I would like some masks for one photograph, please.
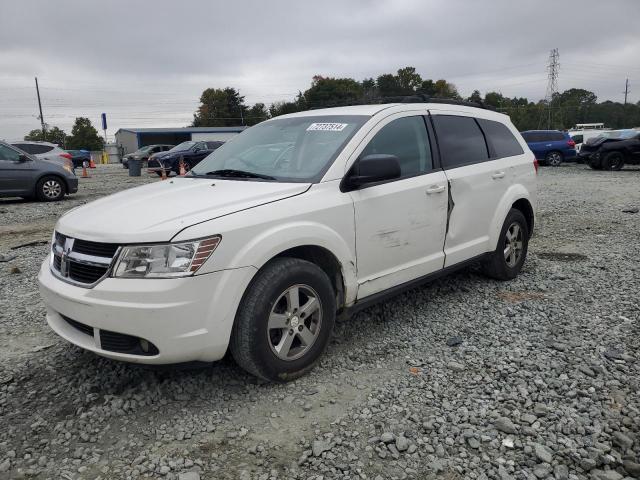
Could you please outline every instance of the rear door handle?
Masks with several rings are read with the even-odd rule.
[[[439,185],[441,186],[433,186],[426,190],[426,193],[429,195],[437,193],[440,193],[445,191],[445,186],[443,185]]]
[[[499,171],[501,172],[495,172],[492,176],[493,179],[499,179],[504,177],[505,176],[505,172],[503,171]]]

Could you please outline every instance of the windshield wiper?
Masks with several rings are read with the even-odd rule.
[[[203,175],[208,176],[216,176],[226,178],[255,178],[267,180],[276,180],[276,178],[271,176],[241,170],[229,169],[222,169],[208,172]]]

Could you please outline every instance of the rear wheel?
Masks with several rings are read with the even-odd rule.
[[[327,274],[316,265],[308,261],[292,258],[277,258],[268,263],[256,276],[246,291],[236,316],[230,344],[231,353],[238,364],[247,371],[261,378],[272,381],[287,381],[300,377],[314,367],[330,340],[336,313],[335,293]]]
[[[47,201],[47,202],[60,200],[66,194],[66,188],[64,182],[59,177],[53,176],[46,176],[39,180],[36,186],[36,195],[39,201]]]
[[[515,278],[519,273],[526,258],[528,249],[529,233],[528,225],[522,212],[515,209],[511,209],[506,218],[501,231],[496,250],[493,253],[490,258],[483,266],[483,270],[486,275],[499,280],[509,280]]]
[[[602,169],[607,170],[620,170],[624,165],[624,159],[625,161],[624,155],[620,152],[615,151],[609,153],[605,155],[602,161]]]
[[[559,166],[563,161],[563,156],[560,152],[556,151],[550,151],[545,157],[545,161],[547,165],[555,167]]]

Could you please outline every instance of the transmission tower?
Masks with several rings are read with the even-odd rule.
[[[545,97],[545,103],[547,104],[548,116],[548,121],[547,128],[551,130],[552,116],[552,109],[551,104],[554,96],[557,92],[558,88],[559,65],[559,52],[557,48],[555,48],[550,51],[547,69],[548,71],[548,82]]]

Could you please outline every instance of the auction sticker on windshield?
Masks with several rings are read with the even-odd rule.
[[[348,124],[342,123],[313,123],[305,130],[310,131],[336,131],[338,132],[344,130]]]

